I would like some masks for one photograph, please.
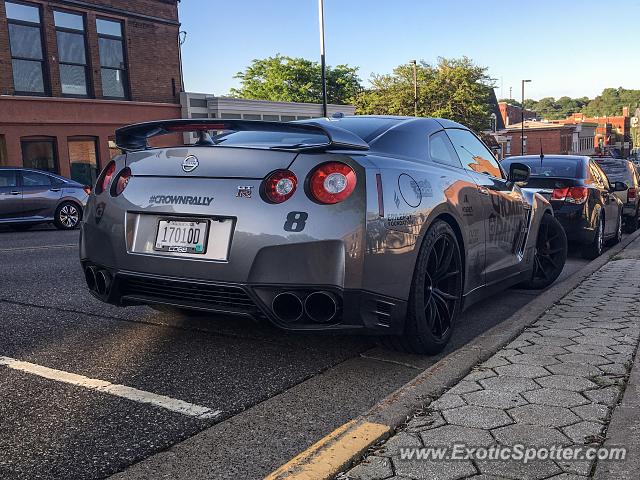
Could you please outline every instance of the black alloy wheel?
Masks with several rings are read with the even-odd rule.
[[[594,259],[598,257],[602,254],[603,250],[604,242],[604,222],[601,212],[598,216],[598,219],[596,225],[594,238],[591,243],[584,247],[583,252],[583,256],[588,259]]]
[[[417,260],[409,301],[405,330],[401,337],[384,337],[384,343],[400,350],[420,354],[436,354],[443,350],[451,336],[455,321],[460,311],[463,285],[462,258],[456,235],[449,224],[437,219],[426,233]]]
[[[613,237],[607,242],[607,246],[612,246],[617,244],[621,242],[622,240],[622,227],[623,219],[622,210],[620,210],[616,229],[615,236]]]
[[[556,218],[546,213],[541,220],[536,243],[536,250],[534,258],[534,264],[531,279],[522,285],[524,288],[535,289],[540,289],[545,288],[553,283],[561,273],[564,267],[567,256],[568,244],[566,234],[562,226]]]
[[[639,224],[640,208],[638,208],[635,213],[634,216],[627,218],[625,222],[625,229],[627,233],[632,233],[636,231],[639,227]]]

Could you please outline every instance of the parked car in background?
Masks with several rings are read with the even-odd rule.
[[[631,233],[637,230],[639,225],[640,205],[640,198],[638,195],[638,189],[640,181],[640,176],[636,166],[630,161],[623,159],[616,159],[612,157],[598,157],[594,159],[607,176],[610,182],[624,182],[628,187],[628,191],[616,191],[615,193],[623,204],[623,221],[627,232]]]
[[[52,222],[58,229],[67,230],[78,228],[91,188],[69,179],[47,172],[31,169],[15,167],[0,167],[0,224],[5,224],[15,230],[26,230],[32,226],[38,224]]]
[[[531,168],[531,176],[525,189],[531,189],[545,197],[551,203],[555,216],[564,227],[569,243],[582,245],[583,255],[587,258],[595,258],[601,254],[605,243],[612,245],[619,242],[622,236],[622,223],[623,203],[615,193],[627,191],[627,185],[621,182],[610,183],[605,173],[594,160],[586,156],[556,155],[542,156],[510,156],[502,162],[507,171],[512,163],[523,163]]]

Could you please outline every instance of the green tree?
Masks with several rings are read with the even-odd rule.
[[[488,129],[491,110],[492,84],[486,68],[476,65],[466,57],[457,59],[439,58],[435,67],[421,60],[417,67],[418,99],[418,115],[447,118],[461,123],[477,131]],[[373,75],[371,79],[372,87],[360,93],[355,100],[357,114],[383,114],[412,116],[414,112],[414,86],[412,65],[402,65],[395,68],[391,74]]]
[[[640,90],[625,89],[621,88],[605,88],[602,93],[588,103],[582,110],[587,116],[598,116],[621,115],[623,107],[628,106],[632,112],[636,107],[640,106]]]
[[[240,80],[240,87],[231,89],[230,93],[232,97],[275,101],[322,103],[322,92],[321,67],[319,63],[302,58],[293,58],[277,54],[276,56],[263,59],[254,59],[251,64],[242,72],[238,72],[235,77]],[[348,104],[362,88],[357,72],[358,68],[345,65],[338,65],[334,68],[327,67],[327,94],[329,103],[340,104]]]

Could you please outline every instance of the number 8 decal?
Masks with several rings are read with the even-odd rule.
[[[308,213],[296,211],[291,211],[293,212],[289,212],[286,218],[286,222],[284,224],[284,230],[290,232],[299,232],[303,231],[306,225],[306,221],[308,218]]]

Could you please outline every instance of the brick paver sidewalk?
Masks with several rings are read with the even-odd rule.
[[[468,446],[513,445],[539,446],[566,445],[599,446],[604,441],[611,410],[621,396],[639,339],[640,257],[635,244],[627,254],[614,258],[551,308],[511,343],[474,369],[469,375],[431,404],[426,411],[410,420],[405,427],[383,444],[373,448],[363,462],[337,477],[362,480],[457,479],[461,478],[490,479],[552,479],[573,480],[590,478],[596,461],[537,460],[525,464],[521,461],[477,460],[432,461],[399,459],[399,447],[440,447],[462,442]]]

